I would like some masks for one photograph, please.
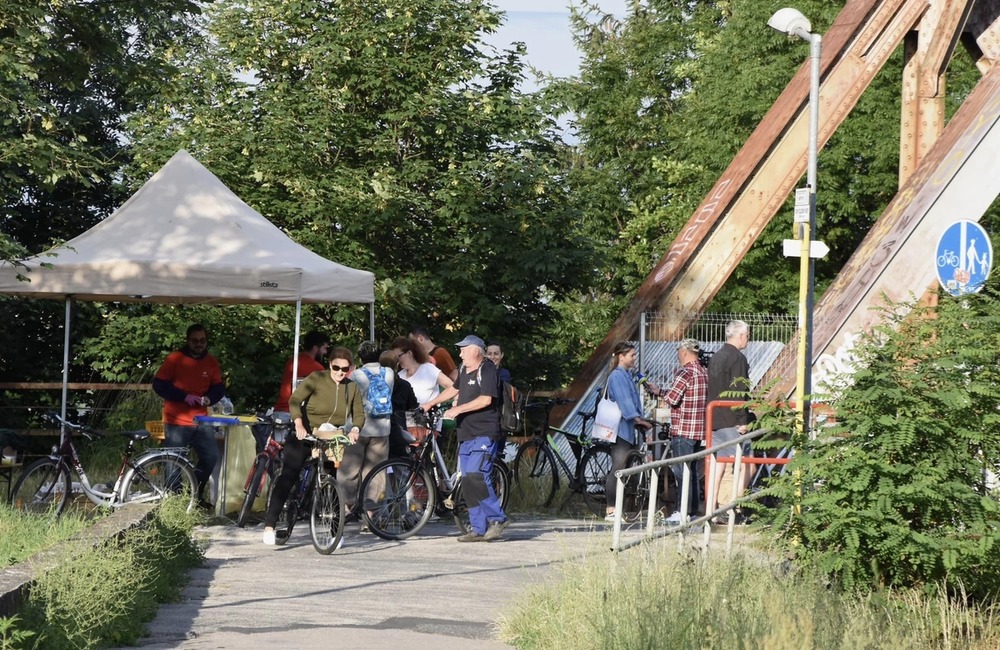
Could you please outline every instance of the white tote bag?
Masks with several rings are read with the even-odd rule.
[[[616,403],[607,397],[607,384],[597,407],[592,433],[592,437],[597,440],[601,440],[610,443],[614,443],[617,438],[617,430],[622,418],[621,410]]]

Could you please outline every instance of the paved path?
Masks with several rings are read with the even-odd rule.
[[[394,647],[403,650],[478,648],[486,650],[509,647],[495,640],[495,624],[505,609],[516,606],[518,595],[529,585],[542,581],[562,562],[578,562],[584,553],[610,548],[611,532],[604,522],[540,518],[514,521],[501,542],[457,544],[458,530],[448,522],[433,522],[417,537],[401,542],[387,542],[349,525],[343,547],[328,557],[317,554],[311,546],[307,525],[299,524],[285,547],[268,547],[260,543],[260,527],[209,526],[196,531],[208,539],[205,566],[192,572],[181,603],[162,605],[141,647],[201,649],[276,647],[306,649]]]

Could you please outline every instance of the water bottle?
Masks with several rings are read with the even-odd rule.
[[[225,396],[218,401],[218,406],[222,414],[226,416],[232,415],[234,411],[234,406],[231,400],[226,396]]]

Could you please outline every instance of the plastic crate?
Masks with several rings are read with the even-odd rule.
[[[157,421],[145,421],[145,429],[151,434],[151,438],[157,441],[163,441],[165,437],[164,423],[161,419]]]

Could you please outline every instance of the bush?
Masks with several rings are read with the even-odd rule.
[[[763,513],[787,551],[849,588],[918,587],[933,591],[943,584],[953,594],[964,588],[973,599],[993,598],[1000,584],[1000,505],[985,484],[984,471],[1000,463],[1000,363],[1000,305],[992,292],[956,300],[944,299],[933,311],[907,308],[886,307],[883,322],[857,346],[858,366],[835,404],[836,425],[820,430],[818,439],[803,443],[785,475],[773,484],[785,507]],[[769,414],[762,418],[762,427],[787,426],[787,414]],[[788,504],[801,505],[801,513],[795,516]]]
[[[199,515],[186,513],[181,499],[168,499],[155,511],[155,515],[145,526],[126,531],[120,539],[109,539],[94,547],[81,540],[76,547],[66,551],[67,561],[37,577],[21,614],[25,620],[16,627],[34,634],[31,645],[10,647],[36,647],[56,650],[103,647],[134,644],[142,635],[145,622],[153,617],[158,603],[177,599],[187,570],[203,561],[201,551],[192,540],[191,531]]]

